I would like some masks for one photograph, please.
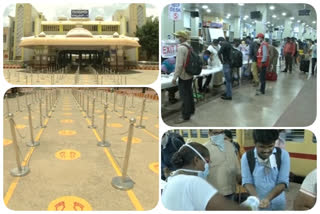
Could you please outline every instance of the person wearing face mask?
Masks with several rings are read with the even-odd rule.
[[[210,158],[209,151],[202,145],[195,142],[191,142],[180,147],[179,151],[174,154],[172,158],[172,163],[176,166],[177,170],[172,173],[167,182],[163,190],[161,197],[162,202],[165,207],[170,210],[191,211],[218,210],[249,210],[249,207],[244,207],[226,199],[219,193],[217,189],[206,181],[205,178],[210,174],[208,162],[210,162]]]
[[[257,96],[263,94],[265,94],[266,82],[266,74],[267,68],[269,65],[269,46],[267,42],[265,41],[264,40],[264,34],[260,33],[257,36],[257,37],[260,41],[260,45],[261,44],[257,52],[257,64],[259,75],[260,85],[260,89],[257,89],[256,94]]]
[[[210,129],[209,132],[210,141],[204,144],[204,145],[209,151],[211,159],[210,165],[210,173],[207,180],[211,184],[217,188],[222,195],[230,200],[234,200],[237,184],[237,183],[241,183],[241,176],[240,165],[236,154],[235,154],[233,145],[229,143],[225,143],[225,137],[224,130],[220,130],[216,129],[217,130]]]
[[[275,149],[275,142],[279,136],[278,130],[253,130],[253,137],[255,145],[255,148],[246,152],[241,158],[241,162],[242,184],[250,195],[258,197],[260,200],[260,205],[259,203],[260,210],[286,210],[286,199],[284,190],[288,187],[289,183],[290,163],[290,158],[288,152],[282,148]]]
[[[203,86],[203,84],[202,84],[204,76],[200,76],[196,79],[198,79],[198,86],[199,92],[205,92],[205,93],[209,92],[209,85],[212,78],[212,75],[209,75],[205,76],[206,80]],[[202,67],[205,68],[212,67],[213,57],[213,56],[209,50],[205,50],[202,55],[203,63],[204,66]]]

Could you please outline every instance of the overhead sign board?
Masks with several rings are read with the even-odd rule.
[[[310,10],[304,9],[303,10],[299,10],[298,12],[299,16],[310,16]]]
[[[89,10],[71,10],[71,18],[89,18]]]
[[[175,4],[171,4],[168,6],[168,10],[169,18],[175,21],[180,20],[181,20],[182,16],[182,8],[180,3],[173,3]]]

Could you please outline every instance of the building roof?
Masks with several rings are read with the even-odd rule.
[[[138,42],[139,39],[135,37],[119,36],[116,32],[113,36],[107,35],[92,35],[88,30],[81,28],[74,28],[67,33],[67,35],[47,35],[43,32],[38,35],[39,36],[23,37],[19,46],[26,48],[33,48],[41,46],[45,46],[64,47],[64,48],[69,47],[77,47],[81,48],[86,47],[97,47],[120,46],[127,49],[132,48],[140,47],[140,44]]]

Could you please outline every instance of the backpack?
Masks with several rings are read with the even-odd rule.
[[[231,67],[235,68],[239,68],[242,67],[243,63],[242,65],[243,61],[243,57],[242,52],[234,48],[232,48],[231,53]]]
[[[255,162],[254,153],[254,149],[250,149],[252,150],[247,151],[247,159],[251,174],[253,174],[253,172],[255,168]],[[275,147],[276,149],[277,150],[275,155],[276,159],[276,160],[278,171],[280,171],[281,161],[281,152],[282,154],[281,148]]]
[[[202,69],[202,61],[199,55],[190,47],[184,44],[181,44],[184,46],[188,48],[188,53],[186,62],[184,66],[186,73],[188,73],[190,75],[199,75],[201,73]]]

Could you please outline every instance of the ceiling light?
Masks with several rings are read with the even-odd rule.
[[[294,17],[290,17],[290,20],[294,20],[295,18]]]
[[[198,7],[197,9],[196,7],[195,11],[199,11]]]
[[[244,6],[244,3],[238,3],[239,6]]]
[[[270,25],[273,27],[274,25],[275,24]]]
[[[244,18],[246,18],[246,19],[250,17],[247,15],[245,15]]]
[[[311,22],[314,24],[317,22],[315,21]]]
[[[211,12],[211,9],[207,9],[206,12],[209,13]]]
[[[207,9],[209,7],[207,5],[203,5],[202,7],[203,9]]]
[[[229,14],[228,12],[227,16],[231,16],[230,12]]]
[[[270,24],[270,21],[268,21],[267,24]]]
[[[283,11],[282,16],[286,16],[288,14],[284,12]]]
[[[298,20],[296,21],[299,23],[302,21]]]
[[[275,5],[274,7],[273,5],[269,7],[270,10],[274,10],[275,9]]]
[[[272,15],[272,18],[276,18],[277,16],[276,15]]]

